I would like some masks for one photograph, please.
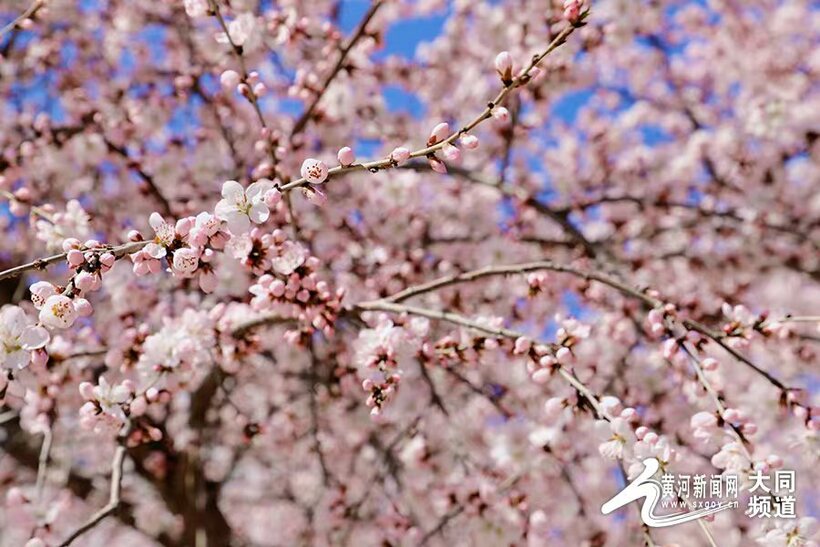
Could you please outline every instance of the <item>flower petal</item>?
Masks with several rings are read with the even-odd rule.
[[[270,215],[268,207],[263,203],[254,203],[249,212],[249,216],[251,221],[257,224],[263,223],[268,219]]]
[[[144,253],[151,257],[156,259],[160,259],[166,255],[166,249],[162,246],[155,243],[148,243],[143,249]]]
[[[244,196],[244,188],[237,181],[231,180],[227,180],[223,185],[221,193],[222,197],[230,202],[235,203],[241,201]]]
[[[153,228],[155,232],[161,229],[162,225],[166,224],[162,216],[157,212],[153,212],[149,218],[149,225]]]
[[[3,364],[8,368],[24,369],[29,364],[31,356],[30,352],[20,349],[6,355]]]
[[[240,235],[250,230],[251,224],[248,216],[236,210],[234,210],[225,216],[229,230],[235,235]]]
[[[0,328],[10,336],[16,338],[23,332],[28,323],[27,317],[25,312],[21,307],[11,306],[4,306],[0,318],[1,323]]]
[[[272,181],[268,179],[261,179],[248,186],[245,194],[248,200],[252,200],[261,201],[261,200],[266,192],[274,187],[274,185]]]
[[[216,204],[214,212],[216,216],[223,219],[227,219],[228,215],[237,210],[236,204],[232,202],[227,199],[223,199]]]
[[[33,350],[42,348],[47,344],[50,338],[48,331],[44,328],[38,325],[34,325],[26,328],[21,335],[19,339],[21,346],[26,350]]]
[[[50,296],[57,293],[56,287],[47,281],[40,281],[35,283],[29,288],[31,295],[31,299],[36,309],[41,309],[46,299]]]
[[[110,390],[110,394],[109,398],[112,403],[124,403],[130,399],[130,392],[125,386],[121,385],[117,385]]]

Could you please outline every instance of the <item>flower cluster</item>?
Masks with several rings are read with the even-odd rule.
[[[635,510],[602,517],[598,505],[622,488],[619,470],[634,478],[644,458],[656,457],[668,474],[796,470],[795,519],[752,520],[740,510],[722,512],[706,530],[730,543],[793,547],[815,542],[813,485],[818,482],[818,222],[820,64],[811,1],[641,2],[616,0],[370,1],[360,10],[336,1],[83,2],[78,10],[54,1],[3,2],[0,72],[0,446],[0,545],[267,545],[273,528],[280,544],[632,545],[709,543],[696,525],[647,530]],[[412,55],[397,54],[396,32],[406,19],[426,20],[436,20]]]
[[[246,190],[238,182],[230,180],[224,183],[222,189],[222,199],[216,204],[215,215],[227,222],[228,229],[235,235],[240,235],[250,230],[252,224],[262,224],[270,217],[269,204],[278,201],[279,192],[275,189],[272,181],[265,179],[250,184]]]
[[[82,427],[92,430],[96,433],[109,433],[118,431],[124,424],[128,415],[128,408],[127,403],[135,397],[135,388],[132,382],[126,380],[119,384],[110,384],[102,375],[96,386],[88,382],[84,382],[79,385],[79,390],[82,397],[86,401],[80,410],[80,423]]]
[[[212,360],[211,351],[215,344],[215,334],[214,323],[208,312],[186,309],[179,318],[164,318],[163,325],[157,332],[146,337],[141,347],[142,351],[137,363],[137,369],[145,379],[153,381],[168,373],[174,373],[174,381],[183,381],[190,378],[190,372]]]
[[[429,322],[425,319],[413,318],[404,325],[396,325],[386,317],[380,317],[378,324],[374,328],[362,330],[356,342],[356,351],[355,360],[359,373],[363,378],[362,387],[368,394],[366,405],[371,409],[371,416],[379,416],[383,411],[385,405],[395,393],[400,383],[402,374],[402,365],[407,363],[419,349],[422,340],[429,332]]]
[[[42,218],[36,221],[35,225],[38,239],[45,242],[49,249],[56,250],[60,248],[66,238],[87,238],[90,234],[90,217],[78,200],[68,200],[64,211],[52,211],[47,218]],[[26,191],[23,195],[29,195]],[[27,190],[26,187],[20,190]],[[12,211],[19,213],[20,211]]]
[[[536,343],[526,337],[520,337],[516,339],[512,352],[515,355],[527,356],[527,371],[534,382],[540,384],[546,383],[551,377],[556,368],[573,362],[574,358],[572,349],[579,341],[589,337],[591,330],[590,326],[573,319],[563,320],[558,316],[557,319],[562,325],[556,332],[557,344],[551,345]]]
[[[8,305],[0,308],[0,389],[5,386],[6,376],[17,370],[25,368],[29,364],[32,352],[44,347],[49,339],[49,334],[43,327],[33,323],[21,307]]]
[[[156,236],[138,251],[130,255],[133,265],[133,270],[137,277],[159,272],[162,267],[162,259],[166,260],[173,275],[177,277],[191,279],[196,278],[200,289],[207,293],[213,292],[218,284],[212,263],[215,258],[215,253],[222,250],[231,237],[224,229],[221,221],[209,213],[203,212],[195,217],[187,217],[180,219],[173,225],[166,222],[159,213],[151,213],[149,222]],[[132,233],[129,238],[135,241],[142,241],[142,236],[138,233]]]
[[[297,319],[304,328],[321,330],[329,335],[333,332],[333,325],[341,305],[344,290],[333,291],[327,282],[321,279],[318,273],[320,261],[314,257],[300,244],[287,238],[283,230],[275,230],[269,235],[254,230],[247,239],[237,246],[237,255],[246,266],[259,276],[249,290],[252,295],[251,306],[255,311],[274,311],[288,317]]]

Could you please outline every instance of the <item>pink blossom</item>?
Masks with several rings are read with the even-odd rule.
[[[256,18],[253,13],[246,12],[239,15],[228,24],[228,32],[230,36],[230,40],[237,46],[254,46],[259,37],[258,34],[260,32],[259,25]],[[229,38],[223,33],[217,36],[217,41],[221,43],[229,43]]]
[[[440,160],[434,156],[432,156],[428,159],[431,169],[434,171],[441,174],[446,174],[447,170],[446,165]]]
[[[241,80],[239,75],[236,71],[232,70],[225,70],[220,76],[220,82],[223,87],[228,90],[234,91],[239,84]]]
[[[49,336],[45,329],[32,323],[24,311],[20,307],[7,305],[0,308],[0,370],[12,370],[24,368],[29,362],[31,351],[44,347],[49,340]]]
[[[322,161],[310,158],[304,161],[301,168],[301,175],[306,181],[312,184],[321,184],[325,182],[328,177],[328,168]]]
[[[512,58],[508,51],[503,51],[498,54],[495,59],[495,68],[504,83],[512,82]]]
[[[41,323],[46,326],[56,329],[65,329],[71,327],[77,316],[77,312],[71,299],[61,294],[55,294],[47,298],[40,311],[39,318]]]
[[[90,317],[93,313],[93,308],[91,304],[87,299],[83,298],[75,298],[73,302],[74,307],[79,317]]]
[[[492,117],[499,122],[503,123],[507,123],[510,118],[510,114],[507,108],[500,106],[493,108],[492,113]]]
[[[49,282],[45,281],[39,281],[29,287],[32,302],[38,310],[42,308],[47,298],[53,295],[57,294],[57,288]]]
[[[445,122],[441,122],[435,126],[431,132],[427,142],[428,146],[432,145],[445,140],[450,134],[450,130],[449,125]]]
[[[80,248],[81,242],[76,238],[67,238],[62,242],[62,247],[63,251],[67,253],[72,250],[76,250]]]
[[[82,252],[76,249],[71,249],[67,254],[67,259],[70,265],[75,267],[81,265],[85,260],[84,256]]]
[[[200,273],[198,279],[198,283],[201,290],[206,293],[211,293],[215,290],[218,285],[218,278],[212,270],[205,270]]]
[[[175,272],[183,276],[189,276],[195,272],[199,265],[199,253],[193,249],[189,248],[182,248],[174,251],[173,262],[173,268]]]
[[[563,6],[564,8],[564,17],[572,23],[577,23],[581,10],[582,4],[583,4],[582,0],[564,0]]]
[[[713,413],[704,412],[700,412],[691,417],[690,424],[693,429],[714,427],[717,423],[717,419]]]
[[[391,152],[390,156],[391,160],[398,164],[402,164],[410,158],[410,151],[406,148],[402,147],[398,147]]]
[[[337,158],[340,164],[341,165],[346,167],[354,163],[356,159],[352,149],[349,147],[343,147],[338,151]]]
[[[525,337],[520,337],[515,340],[514,348],[513,352],[516,354],[525,354],[530,351],[532,345],[532,341]]]
[[[461,152],[457,147],[450,144],[446,144],[442,149],[442,155],[446,161],[456,163],[461,159]]]
[[[263,199],[266,192],[270,189],[271,183],[266,180],[261,180],[251,184],[246,190],[236,181],[229,180],[224,183],[222,189],[222,199],[217,203],[214,213],[218,217],[224,219],[227,223],[228,227],[234,235],[238,235],[249,230],[252,223],[259,224],[264,223],[269,217],[270,213]]]
[[[460,141],[462,145],[465,149],[472,150],[477,149],[479,145],[479,140],[476,136],[467,134],[461,137]]]
[[[326,194],[317,188],[308,187],[302,189],[304,196],[312,203],[320,207],[327,203],[327,198]]]

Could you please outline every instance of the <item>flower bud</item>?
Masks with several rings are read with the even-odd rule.
[[[81,292],[86,292],[92,289],[93,283],[93,274],[86,271],[81,271],[74,277],[74,284]]]
[[[504,107],[497,107],[493,109],[492,114],[493,118],[498,121],[504,123],[508,122],[510,117],[509,111]]]
[[[239,85],[240,81],[240,76],[236,71],[232,70],[226,70],[221,74],[220,78],[220,82],[223,87],[227,90],[233,90]]]
[[[70,265],[75,267],[81,265],[85,260],[84,256],[82,252],[76,249],[73,249],[67,252],[67,259]]]
[[[505,85],[509,85],[512,81],[512,60],[511,56],[506,50],[496,55],[495,64],[496,69],[500,76],[502,81]]]
[[[130,405],[130,412],[132,416],[140,416],[144,414],[147,409],[148,404],[144,397],[137,397]]]
[[[431,132],[430,136],[428,139],[428,146],[435,144],[444,140],[449,136],[450,132],[449,126],[445,121],[436,125]]]
[[[340,165],[347,167],[355,162],[355,155],[350,147],[344,147],[339,150],[337,157]]]
[[[62,246],[63,251],[67,253],[71,250],[75,249],[79,249],[80,245],[80,241],[75,238],[68,238],[63,241]]]
[[[42,349],[37,349],[31,352],[31,357],[30,361],[32,366],[36,368],[44,368],[48,362],[49,358],[47,351],[41,348]]]
[[[301,168],[301,176],[308,182],[312,184],[320,184],[324,183],[328,176],[328,168],[322,161],[310,158],[304,161]]]
[[[271,189],[264,194],[263,199],[265,205],[272,209],[282,200],[282,196],[278,189]]]
[[[446,174],[447,170],[445,164],[440,160],[434,156],[429,157],[429,163],[432,170],[438,173],[442,174]]]
[[[112,268],[116,260],[116,258],[114,254],[108,252],[101,254],[99,259],[104,271],[108,269]]]
[[[266,94],[267,92],[267,88],[263,82],[257,82],[253,87],[253,91],[255,96],[260,97]]]
[[[403,147],[398,147],[393,150],[390,155],[390,159],[397,164],[402,164],[410,158],[410,152],[407,148]]]
[[[461,159],[461,151],[457,147],[453,145],[448,143],[442,149],[442,155],[446,161],[455,163]]]
[[[466,135],[461,137],[460,141],[462,145],[465,149],[472,150],[478,148],[479,144],[479,140],[476,136],[472,135]]]

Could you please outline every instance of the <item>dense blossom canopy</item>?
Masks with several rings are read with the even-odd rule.
[[[353,0],[89,0],[6,0],[0,10],[0,125],[0,546],[549,545],[814,545],[816,530],[820,416],[817,409],[820,293],[820,14],[811,0]],[[747,491],[753,472],[796,471],[795,518],[752,518],[739,509],[666,529],[643,526],[635,506],[604,516],[600,506],[640,473],[651,456],[670,474],[736,474]],[[435,29],[410,52],[393,44],[419,28]]]

